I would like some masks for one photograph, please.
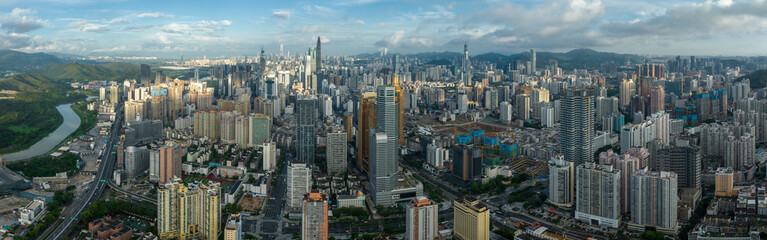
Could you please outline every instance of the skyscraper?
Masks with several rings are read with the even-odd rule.
[[[312,192],[305,194],[303,198],[303,203],[301,227],[301,239],[307,239],[328,240],[328,202],[326,196],[316,190],[312,190]]]
[[[297,125],[296,129],[297,133],[296,150],[297,162],[306,163],[310,165],[314,165],[315,150],[316,146],[315,137],[315,121],[317,120],[316,113],[317,99],[313,96],[300,96],[296,101]]]
[[[432,240],[439,236],[438,221],[438,205],[424,197],[419,197],[406,204],[406,239],[413,240]]]
[[[393,59],[393,70],[394,68],[393,84],[396,93],[395,100],[397,108],[398,120],[398,141],[400,145],[406,145],[406,144],[403,132],[404,120],[404,109],[403,92],[400,86],[397,75],[397,69],[398,55],[395,55]]]
[[[574,189],[575,187],[575,180],[574,163],[566,161],[562,159],[555,159],[549,162],[549,194],[548,201],[556,205],[563,206],[572,206],[575,193]]]
[[[624,79],[621,83],[619,90],[619,94],[620,104],[622,106],[629,106],[631,102],[631,97],[633,93],[634,86],[634,82],[633,81],[629,79],[629,80]]]
[[[346,133],[340,127],[335,129],[331,129],[327,134],[326,154],[327,164],[327,170],[328,174],[340,174],[346,172],[347,168],[347,146]]]
[[[375,92],[365,92],[361,94],[359,105],[357,122],[358,120],[357,148],[358,152],[357,157],[357,163],[363,172],[369,172],[370,142],[370,130],[376,128],[377,104]]]
[[[463,183],[467,183],[469,184],[474,182],[480,180],[482,171],[482,156],[481,149],[471,145],[454,145],[452,149],[453,161],[452,176],[457,180]]]
[[[175,145],[164,146],[159,149],[160,158],[159,163],[159,181],[161,184],[166,183],[171,179],[175,177],[182,177],[182,168],[181,170],[182,158],[181,149],[179,145]]]
[[[251,147],[259,146],[271,138],[271,120],[268,116],[258,113],[260,114],[250,114],[248,123],[249,125],[248,132],[248,142]]]
[[[619,191],[620,171],[614,168],[610,165],[605,165],[601,166],[590,161],[588,161],[576,167],[576,205],[575,218],[589,223],[595,225],[617,228],[620,215],[620,207],[619,202],[620,196]]]
[[[454,219],[454,235],[458,237],[462,240],[484,240],[489,239],[489,229],[490,225],[489,214],[489,210],[484,203],[473,197],[467,196],[453,201]]]
[[[321,46],[321,37],[318,36],[317,40],[316,49],[316,59],[315,57],[316,65],[316,69],[318,70],[322,69],[322,65]]]
[[[141,64],[140,67],[140,83],[144,86],[146,87],[151,85],[151,73],[150,66],[146,64]]]
[[[677,177],[676,173],[663,171],[659,172],[652,172],[647,168],[638,171],[631,176],[632,187],[631,192],[631,221],[628,227],[636,229],[644,229],[649,226],[654,227],[665,232],[676,232],[677,222],[677,204],[678,200],[677,191]]]
[[[303,196],[311,190],[311,168],[307,164],[303,163],[292,163],[288,166],[287,193],[287,206],[291,208],[300,208],[302,205],[302,200]]]
[[[468,50],[468,46],[466,43],[464,46],[464,55],[462,63],[462,76],[463,84],[466,86],[472,86],[471,82],[470,63]]]
[[[650,112],[647,114],[652,114],[656,113],[660,111],[664,111],[664,104],[665,92],[663,86],[658,85],[651,87],[650,94]]]
[[[676,173],[678,177],[678,187],[700,189],[702,178],[702,160],[700,148],[697,146],[670,146],[659,149],[652,155],[654,166],[652,166],[653,169],[659,171],[670,171]]]
[[[531,98],[529,94],[518,94],[520,95],[516,95],[517,113],[517,117],[522,120],[529,120],[530,118],[530,112]]]
[[[536,57],[536,53],[535,49],[531,49],[530,51],[531,57],[531,64],[530,75],[534,75],[536,72],[536,64],[537,60]]]
[[[560,147],[566,161],[571,161],[578,165],[587,162],[593,161],[593,147],[594,125],[593,102],[593,98],[586,89],[568,89],[563,92],[564,101],[561,120],[562,124],[560,132],[561,143]]]
[[[399,139],[398,134],[397,104],[396,101],[396,91],[393,86],[382,85],[378,86],[378,90],[376,98],[377,104],[376,115],[376,129],[375,133],[371,133],[370,166],[370,176],[372,192],[392,191],[398,184],[397,179],[399,176],[397,162],[399,157],[397,143]],[[380,139],[386,137],[386,140]]]
[[[185,185],[180,178],[172,178],[166,183],[160,185],[158,191],[157,228],[158,236],[163,239],[218,239],[221,211],[220,206],[220,200],[221,193],[219,183],[215,182],[209,183],[192,183]]]

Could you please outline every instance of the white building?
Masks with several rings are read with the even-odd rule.
[[[619,224],[620,210],[620,194],[619,190],[620,186],[620,170],[613,169],[612,165],[599,165],[592,162],[586,162],[576,167],[576,205],[575,218],[592,225],[596,225],[613,228],[617,228]]]
[[[303,201],[303,196],[311,190],[311,167],[304,163],[291,163],[288,168],[287,191],[287,202],[288,207],[293,208],[301,208]]]
[[[647,167],[634,173],[631,177],[631,225],[638,229],[643,229],[647,226],[650,226],[665,230],[664,232],[676,232],[677,224],[677,204],[678,200],[677,191],[677,175],[673,172],[668,172],[664,171],[658,172],[651,172]]]
[[[20,210],[19,215],[20,213],[19,223],[25,225],[32,224],[36,219],[45,208],[45,200],[42,198],[37,198],[32,200],[29,204]]]
[[[574,191],[575,184],[574,163],[572,162],[565,161],[561,158],[551,160],[549,164],[549,194],[548,201],[553,204],[561,206],[572,206],[575,194]]]
[[[511,122],[513,119],[513,114],[512,105],[505,101],[504,101],[500,103],[500,119],[505,122]]]
[[[263,158],[262,165],[262,169],[266,171],[272,171],[276,168],[277,162],[277,152],[276,143],[274,142],[267,142],[262,145],[262,154]]]
[[[332,132],[327,133],[326,158],[327,170],[329,174],[340,173],[346,172],[347,168],[347,134],[342,128],[338,128]]]
[[[439,167],[443,166],[444,161],[448,160],[449,158],[449,150],[444,148],[439,147],[431,144],[430,143],[427,147],[427,163],[434,167]]]

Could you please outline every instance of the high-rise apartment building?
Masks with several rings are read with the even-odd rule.
[[[566,161],[562,159],[552,159],[549,164],[549,196],[547,200],[551,203],[560,206],[572,206],[574,202],[575,190],[574,192],[575,184],[575,180],[574,163]]]
[[[734,172],[732,168],[721,168],[721,167],[716,170],[715,181],[715,195],[723,197],[733,197],[737,195],[737,190],[733,190],[734,182]]]
[[[301,233],[302,239],[309,239],[328,240],[328,201],[325,195],[315,190],[304,195],[303,199],[302,210]]]
[[[262,163],[262,169],[265,171],[274,171],[277,165],[277,144],[274,142],[267,142],[262,144],[262,154],[263,158]]]
[[[438,222],[439,222],[438,216],[439,206],[428,199],[424,197],[419,197],[406,204],[406,239],[413,240],[433,240],[439,236]]]
[[[560,150],[563,154],[566,161],[571,161],[578,165],[587,162],[593,161],[593,148],[594,128],[593,99],[588,90],[582,89],[565,89],[563,93],[564,102],[561,111]]]
[[[220,204],[221,198],[221,193],[219,184],[215,182],[209,184],[201,183],[188,183],[185,185],[180,178],[172,178],[166,183],[160,185],[158,191],[157,231],[160,238],[165,239],[218,239],[221,211]]]
[[[347,140],[346,138],[347,134],[340,128],[336,128],[331,130],[327,133],[326,142],[327,140],[326,149],[326,158],[327,168],[328,174],[338,174],[346,172],[347,168]]]
[[[159,162],[159,181],[161,184],[166,183],[171,179],[175,177],[182,177],[182,171],[181,167],[182,163],[182,150],[179,144],[169,145],[159,148],[159,153],[160,157]]]
[[[619,184],[621,175],[619,170],[615,169],[610,165],[599,165],[589,161],[577,166],[576,171],[576,205],[575,218],[579,220],[585,221],[592,225],[604,226],[614,228],[618,228],[620,213],[620,203]]]
[[[635,87],[635,85],[633,81],[629,79],[624,79],[621,83],[619,90],[619,95],[620,105],[623,106],[629,106],[631,102],[631,96],[633,95],[633,91]]]
[[[489,239],[489,229],[490,225],[489,214],[490,212],[486,205],[476,198],[470,196],[466,196],[453,201],[454,219],[454,236],[462,240],[485,240]]]
[[[296,131],[297,131],[296,150],[297,151],[296,158],[298,162],[314,165],[316,143],[315,122],[317,119],[317,99],[312,96],[300,96],[296,101],[296,112],[297,116],[296,120],[297,124]]]
[[[243,235],[242,230],[242,220],[240,214],[231,214],[228,218],[225,224],[224,229],[224,240],[241,240]]]
[[[311,167],[304,163],[292,163],[288,166],[287,193],[287,203],[288,207],[293,208],[300,208],[302,203],[303,196],[311,190]]]
[[[631,211],[631,197],[630,193],[631,189],[631,177],[633,173],[645,167],[646,167],[638,156],[633,156],[627,152],[622,156],[615,154],[611,149],[606,152],[602,152],[599,157],[599,164],[604,165],[612,165],[616,169],[620,171],[620,201],[621,213],[627,213]]]
[[[676,173],[678,177],[678,187],[700,189],[702,178],[702,159],[700,149],[698,146],[668,146],[657,150],[651,158],[653,159],[651,168],[657,171],[670,171]]]
[[[659,172],[651,172],[648,168],[644,168],[633,174],[631,178],[631,221],[630,228],[633,224],[637,229],[645,229],[645,227],[654,227],[662,231],[667,232],[675,233],[677,229],[677,204],[678,200],[677,191],[677,177],[676,173],[663,171]]]
[[[504,101],[500,103],[500,120],[506,123],[510,123],[513,119],[512,112],[512,105],[505,101]]]
[[[664,111],[665,97],[665,92],[663,86],[658,85],[651,87],[650,94],[650,112],[648,113],[656,113],[662,111]]]
[[[530,118],[531,102],[531,98],[529,94],[518,94],[520,95],[516,95],[517,113],[517,117],[522,120],[529,120]]]
[[[128,177],[133,177],[137,176],[142,173],[148,169],[150,164],[149,162],[150,158],[149,154],[149,150],[145,148],[138,148],[134,146],[128,146],[124,152],[125,172]]]
[[[370,144],[370,130],[376,128],[377,104],[375,92],[365,92],[361,94],[359,105],[357,124],[358,129],[357,140],[357,148],[358,152],[357,157],[357,163],[363,172],[369,172]]]

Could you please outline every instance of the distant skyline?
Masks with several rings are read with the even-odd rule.
[[[269,53],[279,53],[279,44],[284,44],[285,52],[304,54],[308,48],[315,46],[317,37],[322,36],[323,56],[351,55],[377,52],[386,47],[390,53],[461,52],[464,43],[468,43],[470,55],[492,52],[507,54],[519,53],[534,48],[540,51],[564,52],[578,48],[589,48],[600,51],[649,55],[692,55],[759,56],[767,53],[767,0],[670,1],[658,0],[584,0],[504,1],[500,0],[466,1],[434,0],[430,1],[410,0],[268,1],[233,0],[224,2],[210,1],[48,0],[7,0],[0,3],[0,48],[29,52],[56,52],[89,56],[153,56],[167,58],[237,55],[256,55],[262,47]]]

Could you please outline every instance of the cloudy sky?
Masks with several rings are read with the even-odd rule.
[[[509,54],[535,48],[539,51],[568,51],[575,48],[589,48],[604,51],[653,55],[767,55],[767,0],[670,1],[666,0],[491,0],[468,1],[448,0],[388,0],[282,1],[260,0],[196,1],[62,0],[2,0],[0,4],[0,49],[10,49],[28,52],[57,52],[96,56],[103,55],[177,57],[183,54],[191,57],[233,55],[254,55],[262,47],[268,52],[277,53],[282,42],[286,52],[303,52],[314,45],[319,35],[323,40],[323,55],[346,55],[375,52],[386,47],[390,52],[411,53],[434,51],[462,51],[462,45],[468,42],[471,55],[489,52]]]

